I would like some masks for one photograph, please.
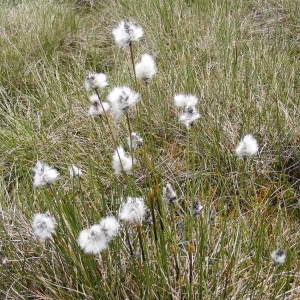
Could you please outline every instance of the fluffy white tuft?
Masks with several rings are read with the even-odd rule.
[[[103,250],[107,248],[108,244],[108,241],[106,237],[105,233],[100,225],[101,224],[95,224],[89,228],[81,231],[77,240],[79,245],[84,252],[90,254],[96,254]]]
[[[152,56],[148,54],[144,54],[143,56],[142,54],[141,60],[140,62],[136,64],[135,69],[137,78],[145,82],[147,82],[155,75],[157,71],[156,67],[155,62]]]
[[[87,229],[82,230],[80,233],[77,241],[82,250],[86,253],[92,254],[96,254],[104,250],[108,247],[108,243],[117,235],[120,227],[120,225],[116,218],[112,216],[108,216],[100,220],[100,224],[96,224]]]
[[[163,187],[163,200],[168,204],[175,204],[175,203],[177,199],[177,195],[175,191],[170,183],[167,183],[166,186]]]
[[[174,96],[174,102],[177,107],[194,107],[196,106],[198,102],[198,98],[194,95],[186,94],[178,94]]]
[[[113,116],[116,120],[119,119],[122,113],[128,110],[128,109],[139,101],[140,95],[126,86],[122,86],[120,87],[116,87],[109,93],[108,97],[108,101],[110,105],[110,110]]]
[[[147,209],[144,203],[144,199],[143,198],[135,197],[127,197],[127,201],[121,205],[119,216],[120,220],[126,221],[130,223],[137,223],[141,224],[142,223],[146,213]]]
[[[248,156],[252,156],[258,153],[258,144],[256,139],[250,134],[246,134],[239,143],[235,150],[237,156],[241,158],[247,157]]]
[[[130,43],[137,41],[144,35],[143,29],[139,26],[130,21],[126,21],[122,20],[112,31],[112,32],[115,42],[118,47],[123,48],[127,47]]]
[[[271,253],[271,257],[274,263],[277,264],[284,264],[286,260],[286,255],[284,251],[285,250],[279,249],[277,249]]]
[[[88,115],[93,116],[97,116],[102,115],[104,111],[109,113],[110,107],[109,103],[102,101],[102,106],[99,99],[97,95],[95,94],[94,94],[90,96],[90,99],[91,105],[88,112]]]
[[[136,132],[132,132],[131,135],[131,140],[130,137],[127,137],[127,141],[129,148],[131,143],[132,143],[132,147],[133,149],[137,149],[139,147],[143,144],[143,138],[139,135],[140,134]]]
[[[33,186],[36,187],[42,186],[44,185],[53,183],[58,180],[59,174],[59,172],[55,169],[46,164],[39,161],[37,161],[36,166],[32,169],[34,173]]]
[[[195,107],[191,106],[190,107],[186,107],[184,112],[179,116],[179,121],[183,123],[187,128],[188,129],[190,129],[194,124],[200,117],[200,115]]]
[[[82,175],[82,170],[78,167],[74,165],[70,165],[72,166],[69,166],[68,170],[69,170],[70,177],[72,178],[77,177],[81,177]]]
[[[86,90],[99,89],[106,87],[108,84],[107,80],[107,76],[104,73],[88,72],[86,78],[84,85],[86,89]]]
[[[202,211],[204,207],[203,206],[199,201],[196,201],[194,205],[194,215],[196,216],[200,215],[200,214]]]
[[[117,235],[120,227],[120,225],[116,218],[113,216],[107,216],[100,221],[100,225],[102,229],[106,236],[106,237],[109,241]]]
[[[55,228],[57,224],[54,217],[48,212],[44,213],[46,214],[38,213],[33,216],[32,225],[33,231],[36,236],[43,241],[49,238],[51,238],[52,234],[55,232]]]
[[[123,171],[128,174],[130,174],[133,166],[134,161],[133,160],[131,156],[125,152],[124,148],[121,146],[119,146],[115,152],[113,154],[112,162],[112,166],[116,175],[119,175]]]

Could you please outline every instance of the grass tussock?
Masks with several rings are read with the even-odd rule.
[[[270,1],[143,1],[82,1],[2,1],[0,5],[0,140],[0,259],[0,294],[3,299],[256,299],[299,299],[299,155],[300,151],[299,102],[299,7],[294,0]],[[121,203],[127,197],[144,197],[150,215],[143,224],[133,226],[122,224],[119,235],[111,241],[108,248],[96,256],[86,254],[80,249],[77,240],[80,231],[94,224],[107,215],[117,216]],[[107,73],[109,87],[99,91],[103,101],[114,86],[128,85],[141,95],[141,101],[116,125],[109,116],[110,127],[105,117],[88,117],[89,93],[84,90],[83,83],[87,70]],[[130,51],[115,46],[111,31],[124,17],[133,20],[144,29],[145,36],[132,46],[136,63],[145,52],[155,57],[158,72],[147,86],[138,82],[133,78]],[[116,176],[112,168],[112,155],[117,146],[126,145],[129,123],[133,131],[139,132],[145,143],[134,152],[135,164],[132,174]],[[174,107],[173,96],[179,93],[196,94],[199,99],[198,109],[201,117],[189,131],[178,120],[179,109]],[[33,233],[31,221],[34,213],[50,211],[58,224],[53,239],[40,242]],[[37,188],[32,187],[32,169],[38,159],[59,170],[60,178],[54,185]],[[238,159],[234,151],[242,136],[252,133],[259,143],[258,155],[245,159]],[[166,205],[163,200],[163,189],[169,181],[177,194],[176,205]],[[278,248],[283,249],[286,256],[285,264],[274,264],[270,253]],[[82,178],[70,178],[68,167],[74,164],[83,170]],[[204,207],[199,214],[194,215],[194,205],[199,202]]]

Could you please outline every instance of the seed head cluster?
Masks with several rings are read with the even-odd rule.
[[[140,105],[141,97],[150,81],[154,82],[159,75],[154,58],[149,54],[143,54],[137,64],[133,64],[133,73],[139,81],[135,81],[135,88],[139,93],[126,85],[112,87],[110,91],[105,91],[108,86],[107,75],[103,73],[88,72],[83,83],[90,101],[90,106],[85,114],[96,118],[86,118],[95,122],[96,126],[106,125],[109,129],[114,146],[109,167],[114,173],[111,178],[121,185],[122,194],[112,200],[103,193],[103,203],[109,207],[110,213],[114,209],[116,217],[105,213],[97,223],[92,222],[80,231],[76,229],[77,244],[84,253],[96,255],[107,249],[112,241],[122,234],[122,229],[129,227],[141,230],[144,221],[154,227],[159,223],[162,233],[164,229],[164,208],[162,213],[160,205],[161,202],[169,215],[171,210],[179,215],[180,209],[185,210],[180,205],[179,197],[169,181],[162,187],[156,181],[153,190],[159,192],[154,194],[135,196],[135,192],[128,195],[137,180],[136,165],[144,167],[146,171],[139,175],[138,181],[150,178],[156,171],[152,164],[152,158],[148,158],[146,151],[147,141],[148,140],[146,131],[142,131],[142,136],[137,132],[131,130],[129,113],[135,116],[133,107]],[[191,133],[193,125],[202,117],[198,111],[198,96],[191,94],[175,94],[173,101],[178,114],[178,119]],[[129,46],[132,54],[133,43],[138,42],[144,35],[143,29],[132,21],[123,20],[111,31],[117,47],[125,48]],[[32,219],[32,230],[35,236],[42,241],[52,239],[58,224],[50,212],[35,214]],[[49,186],[57,181],[60,177],[58,170],[41,161],[37,161],[33,171],[33,187]],[[237,157],[245,159],[256,155],[259,149],[257,141],[251,134],[247,134],[240,141],[234,150]],[[69,177],[73,178],[72,183],[80,185],[85,179],[86,171],[81,170],[82,162],[76,162],[67,168]],[[193,219],[199,221],[204,213],[204,208],[200,201],[192,198],[189,212]],[[286,260],[286,255],[283,249],[277,249],[271,253],[271,258],[276,265],[284,264]],[[175,221],[176,239],[182,239],[186,225],[182,220]],[[143,260],[145,260],[143,248],[143,233],[138,230],[138,237],[140,244]],[[128,131],[124,135],[122,131],[123,127],[122,118],[123,114],[127,121]],[[84,201],[93,194],[84,187],[82,194],[87,193],[80,200]],[[189,246],[190,268],[193,264],[192,246]],[[106,210],[96,208],[91,215],[101,214]],[[182,264],[176,260],[178,256],[174,249],[174,264]],[[55,205],[59,202],[54,191],[53,196]],[[146,204],[148,200],[151,205],[151,215]],[[145,185],[152,185],[152,181],[144,180]],[[212,210],[210,214],[212,221],[216,213]],[[139,164],[145,156],[148,160]],[[71,179],[67,179],[65,185],[69,183]],[[131,248],[130,240],[127,235],[127,239]],[[85,214],[79,210],[78,215]],[[101,146],[101,135],[98,142]],[[159,222],[155,219],[159,216]],[[163,247],[165,241],[161,241]],[[143,158],[139,157],[142,152]],[[151,173],[148,177],[147,172]]]

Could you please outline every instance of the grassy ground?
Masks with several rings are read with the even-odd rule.
[[[295,0],[242,1],[168,0],[135,1],[131,0],[75,1],[42,0],[2,1],[0,5],[0,172],[1,206],[0,237],[0,291],[1,299],[300,299],[299,243],[299,185],[300,171],[299,83],[300,7]],[[130,114],[131,127],[143,136],[145,144],[136,154],[137,164],[132,175],[116,177],[110,164],[115,147],[104,118],[90,118],[86,116],[90,101],[83,85],[86,70],[106,72],[111,86],[101,92],[104,99],[112,87],[123,84],[130,86],[142,95],[142,102]],[[142,231],[146,253],[146,262],[141,262],[141,251],[134,228],[128,228],[136,256],[130,256],[123,229],[107,250],[96,257],[84,254],[75,241],[80,230],[97,222],[103,216],[117,213],[122,196],[144,196],[148,207],[153,199],[160,205],[162,188],[167,181],[171,182],[179,196],[178,206],[172,210],[155,208],[158,224],[158,241],[154,239],[152,226],[145,224]],[[131,18],[144,28],[145,36],[134,48],[136,59],[145,52],[154,55],[159,72],[148,87],[134,83],[129,52],[118,49],[112,41],[111,30],[124,17]],[[201,120],[188,132],[178,121],[172,98],[175,93],[193,93],[199,96]],[[33,214],[50,210],[59,224],[53,240],[42,244],[33,235],[30,223]],[[61,174],[60,180],[50,187],[33,189],[31,169],[38,158],[57,168]],[[250,132],[258,139],[260,147],[259,155],[246,161],[237,159],[233,151],[241,137]],[[279,246],[286,250],[287,262],[280,266],[274,265],[269,254]],[[71,163],[83,168],[84,176],[79,180],[69,180],[67,168]],[[124,144],[128,132],[125,118],[115,129],[119,144]],[[199,199],[204,207],[201,216],[195,218],[191,212],[194,199]]]

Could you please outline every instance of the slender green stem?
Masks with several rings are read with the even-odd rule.
[[[177,244],[177,233],[175,217],[175,206],[176,205],[172,204],[170,205],[169,205],[171,221],[171,229],[173,232],[172,236],[173,234],[175,244]],[[179,280],[180,274],[180,270],[179,263],[177,257],[177,250],[176,246],[173,246],[172,249],[174,259],[176,274],[176,280]]]
[[[147,261],[146,260],[144,248],[143,244],[143,240],[141,228],[141,225],[138,224],[136,228],[137,228],[138,236],[141,249],[143,262]]]
[[[190,285],[191,295],[193,294],[192,289],[193,276],[192,261],[191,257],[189,257],[189,281]]]
[[[156,200],[157,206],[159,217],[160,224],[162,232],[163,230],[164,232],[164,225],[162,219],[162,214],[161,199],[160,201],[161,197],[160,195],[156,195]]]
[[[126,119],[129,133],[129,137],[130,151],[131,156],[132,160],[132,166],[133,164],[133,159],[134,161],[133,155],[133,151],[132,136],[132,131],[130,121],[129,115],[127,110],[126,112]]]
[[[109,128],[112,139],[116,146],[118,146],[117,141],[115,136],[111,125],[110,122],[108,115],[105,109],[104,108],[100,95],[98,89],[95,89],[95,91],[98,97],[102,110],[107,122],[107,124]]]
[[[180,277],[180,269],[178,260],[177,255],[177,251],[174,251],[173,254],[175,266],[176,276],[176,280],[178,281]]]
[[[156,219],[154,209],[154,199],[153,192],[150,192],[149,194],[150,208],[152,220],[153,226],[154,235],[155,243],[157,243],[158,239],[157,234],[156,223]]]
[[[126,225],[125,227],[125,232],[126,238],[128,245],[130,253],[131,256],[134,257],[134,253],[130,239],[129,233]]]
[[[129,44],[130,52],[131,60],[133,71],[135,83],[137,83],[136,74],[135,68],[134,57],[133,44],[131,41]]]
[[[117,140],[114,134],[114,132],[111,125],[108,115],[105,109],[104,108],[100,95],[98,89],[95,89],[95,91],[98,97],[101,107],[103,111],[104,116],[105,116],[110,133],[113,141],[115,145],[117,154],[120,161],[121,169],[124,171],[121,158],[119,152],[117,148],[118,148]]]
[[[188,251],[189,267],[189,279],[190,287],[192,290],[193,276],[193,254],[192,256],[193,250],[193,245],[190,243],[188,246]]]

